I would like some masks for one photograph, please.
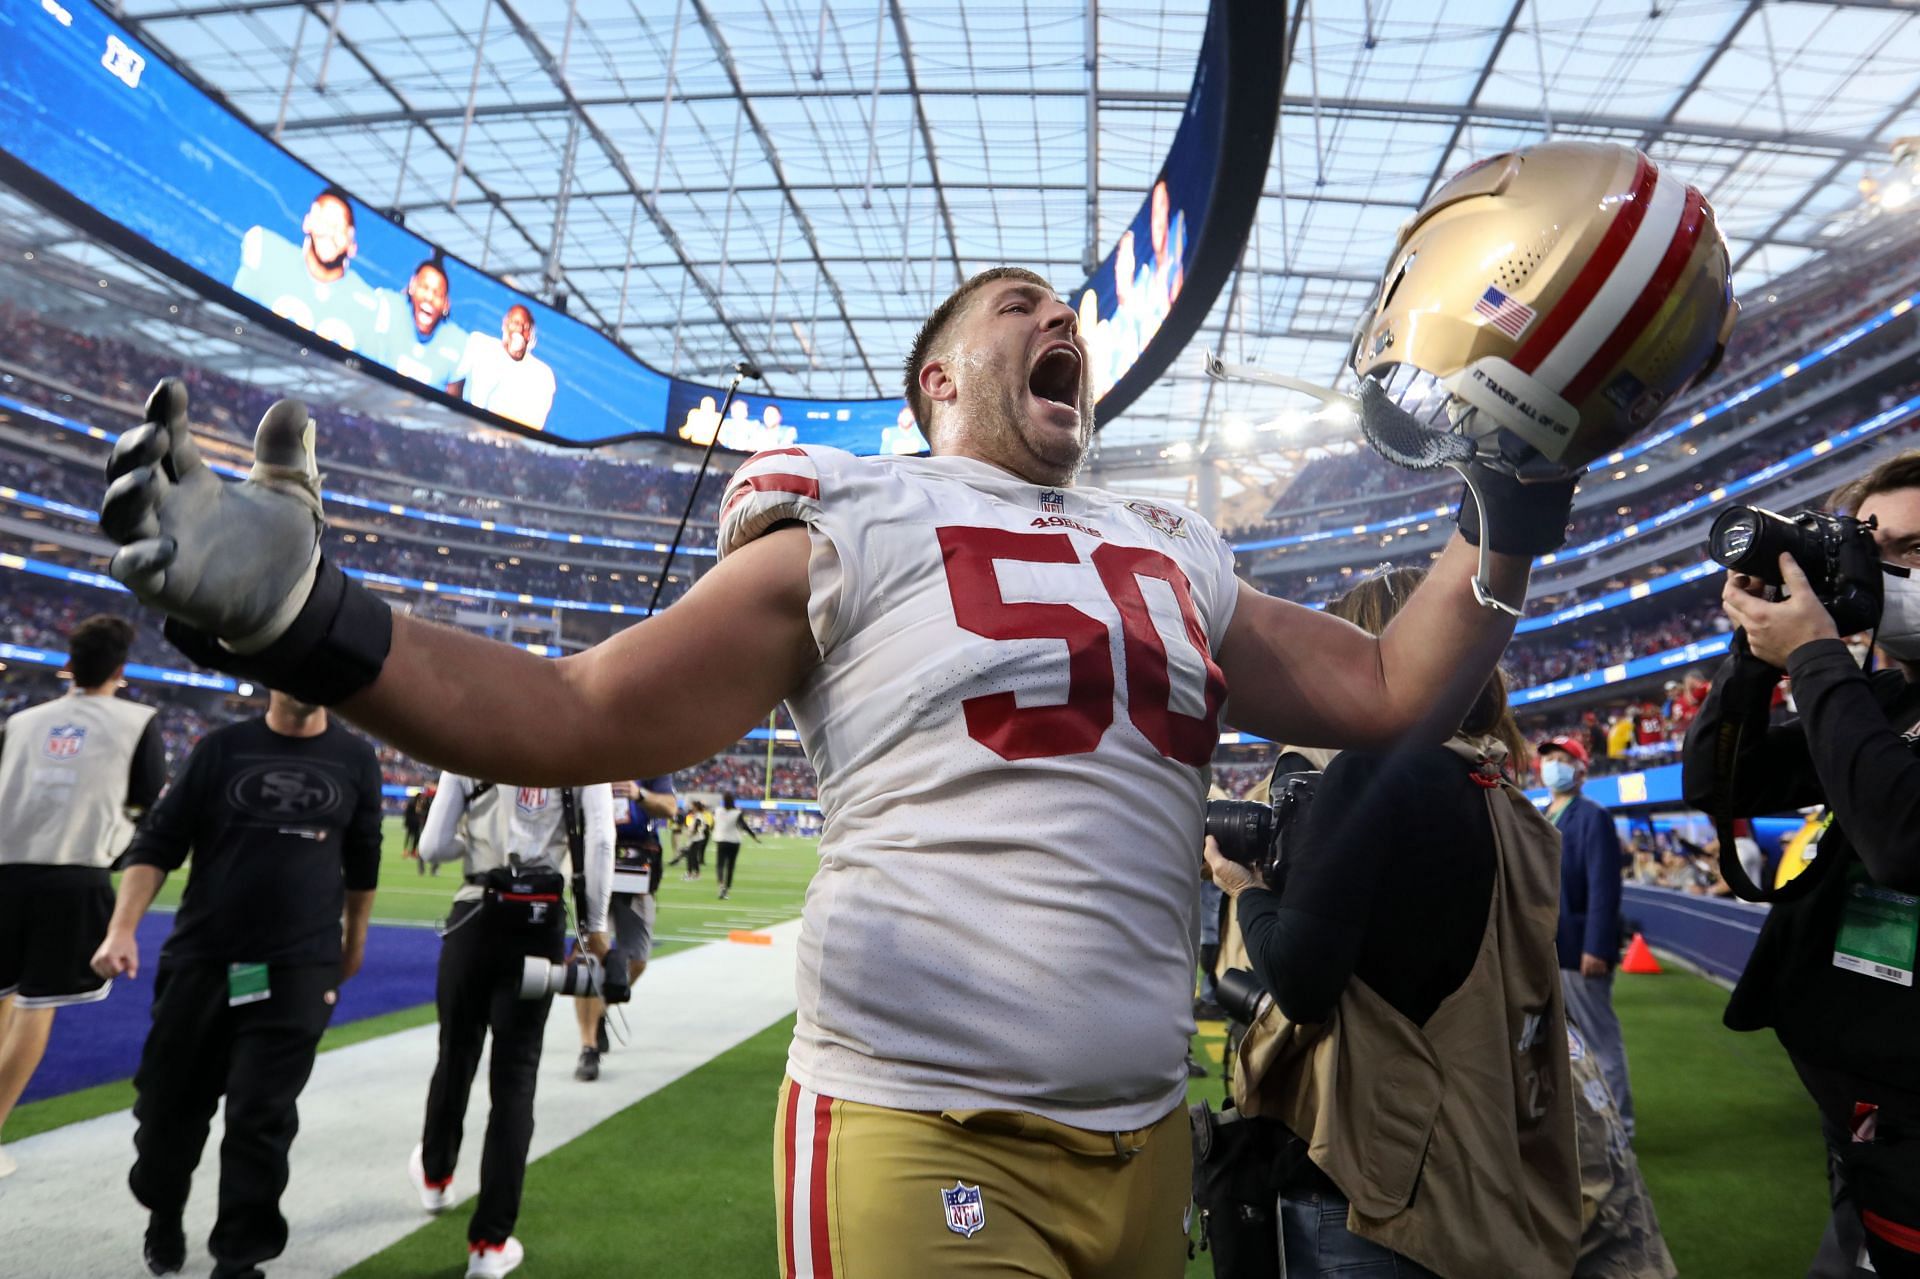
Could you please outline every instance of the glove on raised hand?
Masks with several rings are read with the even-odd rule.
[[[169,378],[149,398],[145,422],[119,438],[108,464],[109,485],[99,520],[104,531],[119,544],[108,571],[144,602],[168,614],[167,638],[197,663],[252,678],[317,705],[338,701],[376,678],[391,640],[391,615],[385,606],[324,559],[319,548],[323,521],[312,425],[303,404],[283,399],[266,412],[255,435],[253,468],[245,482],[225,482],[205,465],[189,432],[185,386]]]

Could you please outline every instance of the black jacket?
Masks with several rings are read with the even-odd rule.
[[[1725,803],[1715,762],[1722,733],[1742,729],[1731,802],[1732,816],[1757,816],[1825,802],[1834,822],[1821,838],[1804,895],[1774,904],[1727,1010],[1725,1024],[1738,1031],[1772,1027],[1787,1050],[1809,1061],[1906,1088],[1920,1071],[1920,989],[1839,967],[1834,962],[1835,943],[1853,882],[1863,875],[1882,888],[1920,894],[1920,754],[1907,734],[1920,720],[1920,688],[1895,671],[1865,675],[1838,639],[1805,644],[1788,658],[1799,720],[1768,728],[1769,703],[1780,672],[1746,653],[1742,642],[1722,667],[1686,741],[1682,781],[1688,803],[1717,815]]]

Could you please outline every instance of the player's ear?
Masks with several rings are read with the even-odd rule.
[[[920,390],[931,400],[937,402],[951,402],[957,398],[957,387],[952,378],[946,357],[934,357],[925,361],[920,368],[917,379]]]

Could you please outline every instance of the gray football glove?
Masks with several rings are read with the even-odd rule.
[[[263,416],[254,440],[254,466],[245,482],[224,481],[204,464],[189,431],[185,385],[171,378],[160,383],[148,401],[145,422],[120,437],[108,462],[109,485],[100,515],[101,528],[120,545],[107,570],[139,599],[240,655],[258,653],[286,633],[312,592],[321,559],[320,536],[324,527],[312,423],[299,401],[279,400]]]

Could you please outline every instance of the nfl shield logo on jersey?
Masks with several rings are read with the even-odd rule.
[[[82,751],[87,732],[85,725],[64,724],[54,727],[49,731],[43,747],[46,756],[53,759],[71,759],[77,757]]]
[[[979,1185],[970,1186],[957,1181],[953,1188],[941,1190],[947,1225],[951,1231],[969,1238],[984,1226],[984,1201]]]
[[[530,813],[537,812],[545,808],[548,802],[548,789],[542,788],[518,787],[516,797],[516,805],[520,810]]]
[[[1057,514],[1064,512],[1064,494],[1058,491],[1050,489],[1043,489],[1040,494],[1040,503],[1043,512]]]

